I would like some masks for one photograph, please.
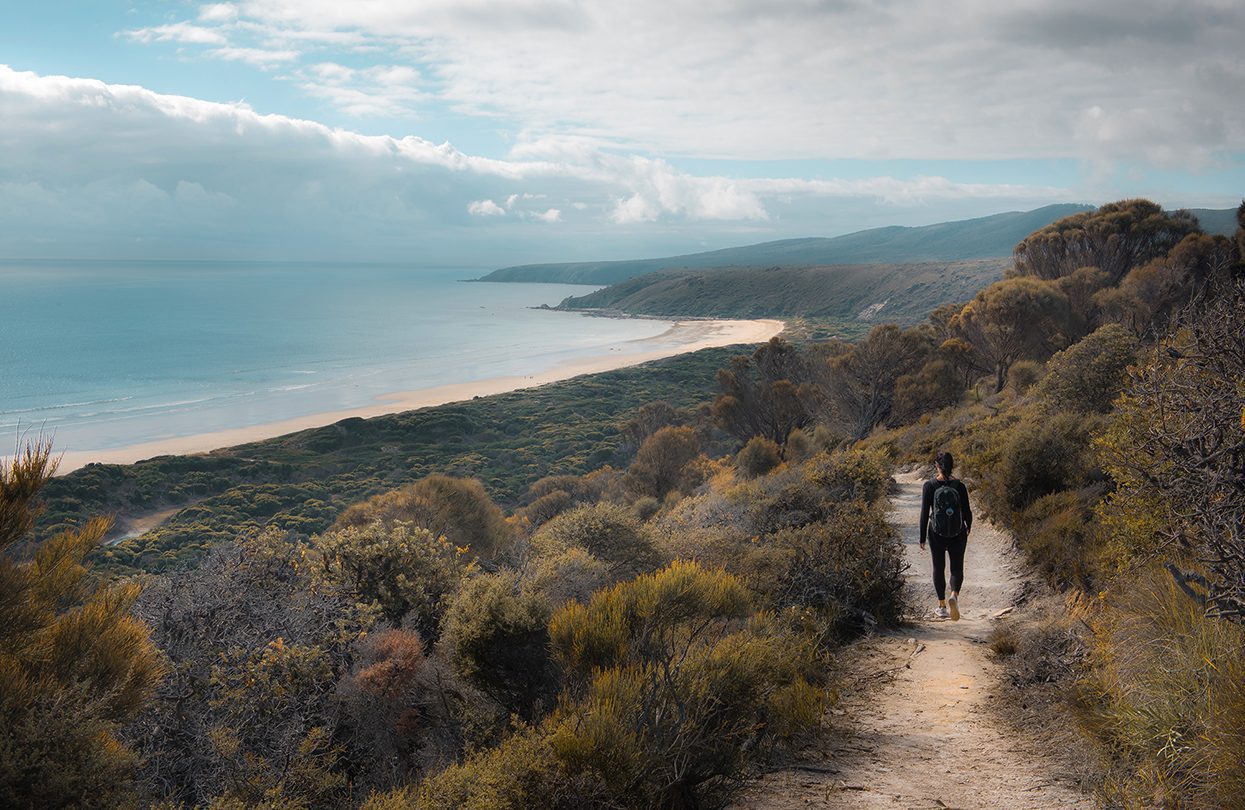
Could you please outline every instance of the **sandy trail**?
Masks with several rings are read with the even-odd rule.
[[[922,479],[911,473],[899,476],[900,492],[892,498],[892,520],[901,530],[910,569],[907,576],[918,615],[912,626],[855,644],[844,665],[857,679],[832,714],[824,748],[787,770],[769,774],[750,787],[737,807],[790,808],[1008,808],[1093,808],[1096,802],[1057,776],[1034,742],[1006,728],[988,704],[1000,669],[988,656],[988,636],[997,614],[1008,609],[1023,580],[1018,558],[1007,536],[979,519],[968,542],[960,621],[936,620],[928,615],[936,604],[930,575],[931,559],[916,543]]]

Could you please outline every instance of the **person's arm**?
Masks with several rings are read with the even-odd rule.
[[[919,537],[919,544],[922,548],[926,543],[927,531],[931,504],[932,490],[927,483],[923,485],[922,496],[922,501],[920,514]]]
[[[967,488],[961,480],[960,487],[963,503],[963,508],[965,532],[966,535],[971,532],[973,520],[973,516],[969,500]]]

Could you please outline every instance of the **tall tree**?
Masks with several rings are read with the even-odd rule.
[[[846,351],[830,357],[827,362],[826,396],[839,418],[855,437],[860,438],[887,419],[894,405],[896,382],[900,377],[915,372],[933,350],[933,332],[919,328],[904,330],[892,323],[874,326],[865,338]]]
[[[812,422],[813,413],[808,403],[810,373],[807,361],[796,347],[776,336],[757,349],[751,356],[738,356],[732,359],[730,368],[718,370],[720,392],[712,407],[712,415],[717,424],[742,442],[758,435],[769,438],[782,446],[793,429],[804,427]]]
[[[1095,267],[1107,273],[1112,284],[1118,283],[1132,268],[1165,254],[1186,236],[1201,231],[1197,218],[1186,211],[1166,212],[1157,204],[1145,199],[1128,199],[1104,205],[1093,211],[1079,213],[1057,221],[1023,239],[1014,249],[1015,271],[1019,274],[1045,279],[1058,279],[1084,267]]]
[[[994,367],[997,392],[1003,389],[1011,366],[1019,359],[1042,356],[1060,348],[1069,315],[1068,298],[1052,284],[1032,277],[1022,276],[998,282],[979,292],[953,321],[954,328]]]

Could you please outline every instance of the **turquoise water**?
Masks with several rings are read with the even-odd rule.
[[[0,263],[0,454],[23,432],[53,434],[58,451],[89,451],[245,426],[367,405],[381,394],[548,370],[568,359],[603,353],[620,342],[652,337],[666,330],[664,321],[603,319],[531,308],[586,291],[582,285],[459,283],[480,273],[418,270],[392,266],[343,267],[299,264],[99,263],[9,263]]]

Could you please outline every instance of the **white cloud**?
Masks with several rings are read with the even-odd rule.
[[[1087,5],[1081,0],[918,0],[709,4],[689,1],[451,0],[344,2],[337,0],[249,0],[237,6],[237,19],[215,10],[199,24],[219,20],[215,33],[239,47],[285,48],[281,43],[334,44],[377,52],[378,63],[404,63],[432,80],[428,89],[461,113],[500,116],[537,140],[549,135],[659,154],[727,158],[846,158],[987,159],[1068,157],[1136,159],[1163,165],[1185,154],[1205,162],[1245,148],[1245,105],[1237,103],[1245,71],[1240,45],[1245,6],[1227,0],[1108,0]],[[138,40],[192,42],[206,34],[196,27],[163,26],[145,30]],[[260,45],[232,41],[248,37],[263,40]]]
[[[311,257],[402,257],[416,251],[427,260],[489,261],[491,256],[551,258],[550,251],[643,253],[682,252],[690,239],[734,243],[796,235],[824,234],[903,220],[936,221],[962,203],[968,215],[1039,204],[1061,192],[1015,186],[964,185],[933,177],[904,180],[885,178],[845,181],[705,176],[681,170],[668,162],[606,150],[588,139],[527,140],[506,160],[473,155],[421,138],[365,135],[305,120],[257,112],[243,104],[223,104],[89,79],[36,75],[0,65],[0,144],[0,222],[0,255],[125,255],[133,244],[162,256],[287,254],[296,249]],[[350,82],[358,70],[321,62],[306,73],[326,81]],[[878,199],[904,210],[876,224],[860,212]],[[561,222],[555,232],[536,225]]]
[[[228,41],[224,32],[215,28],[197,25],[183,22],[127,31],[125,35],[131,39],[143,43],[172,41],[189,44],[212,45],[225,45]],[[215,20],[203,20],[208,23]]]
[[[468,212],[474,216],[505,216],[506,210],[490,199],[484,199],[470,202],[467,208]]]
[[[317,63],[306,70],[297,72],[299,86],[312,95],[325,99],[347,114],[358,117],[412,113],[427,95],[418,87],[422,79],[417,71],[409,67],[397,65],[380,65],[364,69],[356,69],[332,62]]]
[[[209,53],[214,57],[230,61],[240,61],[249,63],[256,66],[263,67],[296,60],[300,55],[298,51],[284,50],[271,50],[256,48],[246,48],[229,46],[210,50]]]
[[[208,22],[230,22],[236,19],[238,15],[238,10],[236,5],[232,3],[212,3],[199,6],[198,19]]]

